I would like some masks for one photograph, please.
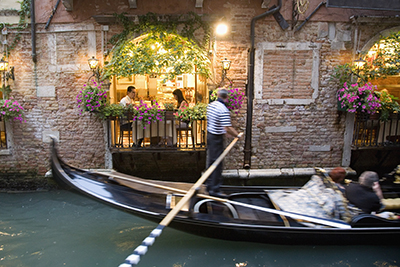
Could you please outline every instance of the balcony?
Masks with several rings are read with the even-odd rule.
[[[132,114],[128,113],[122,117],[109,117],[107,121],[107,132],[109,147],[112,152],[124,151],[125,152],[129,151],[160,150],[183,150],[187,151],[194,150],[205,150],[206,146],[206,120],[193,121],[190,125],[176,119],[172,111],[166,111],[165,118],[160,122],[154,122],[148,125],[143,126],[140,121],[133,121]]]
[[[355,123],[354,128],[352,145],[354,149],[365,148],[396,147],[400,147],[400,115],[396,113],[391,114],[387,121],[381,121],[378,114],[369,115],[362,113],[357,113],[355,119]]]

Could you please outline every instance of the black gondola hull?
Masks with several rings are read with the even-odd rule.
[[[379,245],[396,245],[400,239],[400,223],[394,223],[384,227],[370,227],[345,229],[337,228],[315,228],[300,226],[269,225],[260,221],[248,221],[226,218],[199,213],[194,215],[182,212],[168,225],[175,229],[201,236],[226,240],[291,245],[364,245],[368,244]],[[169,211],[159,199],[150,194],[145,194],[127,187],[100,179],[96,176],[92,177],[90,173],[67,165],[58,158],[56,150],[53,146],[51,161],[53,176],[57,183],[65,189],[74,191],[111,206],[140,217],[157,223],[161,221]]]

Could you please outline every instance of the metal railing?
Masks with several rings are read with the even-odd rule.
[[[0,117],[0,149],[7,149],[7,143],[6,126],[5,121]]]
[[[391,114],[387,121],[381,121],[378,114],[369,115],[362,113],[357,113],[355,117],[355,122],[353,136],[353,141],[352,143],[355,148],[372,147],[400,147],[400,118],[399,114],[395,113]]]
[[[122,117],[109,117],[107,123],[107,130],[109,143],[109,147],[113,149],[133,150],[154,149],[173,149],[196,150],[206,149],[206,120],[198,120],[188,124],[176,119],[172,112],[166,112],[166,113],[162,121],[154,122],[148,125],[142,125],[142,121],[133,121],[132,114],[127,113]]]

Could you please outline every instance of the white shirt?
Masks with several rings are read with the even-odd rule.
[[[133,99],[132,99],[127,95],[123,98],[122,98],[119,104],[122,106],[127,106],[125,105],[133,104]]]
[[[226,132],[224,128],[224,127],[228,127],[232,126],[231,122],[230,113],[226,106],[222,103],[218,101],[214,101],[208,105],[207,112],[207,131],[213,134],[219,135],[227,133]]]

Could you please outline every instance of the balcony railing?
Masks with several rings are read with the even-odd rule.
[[[127,114],[121,118],[119,117],[109,117],[107,123],[108,127],[107,128],[109,144],[110,148],[114,149],[127,150],[159,149],[197,150],[206,149],[206,120],[198,120],[188,124],[176,119],[172,112],[167,111],[162,121],[154,122],[144,127],[140,121],[133,121],[131,114]]]
[[[400,147],[400,117],[398,113],[391,114],[387,121],[381,121],[378,114],[369,115],[362,113],[358,113],[355,118],[355,122],[353,136],[353,147],[357,148],[370,147]]]

